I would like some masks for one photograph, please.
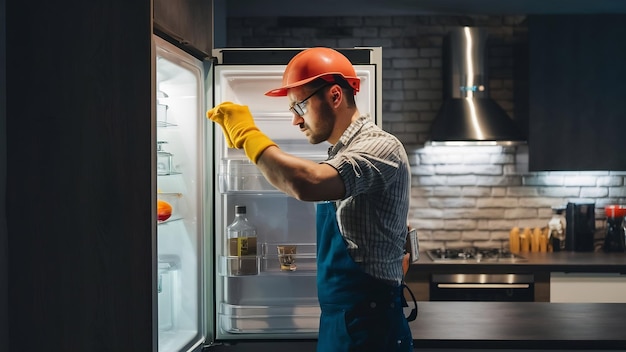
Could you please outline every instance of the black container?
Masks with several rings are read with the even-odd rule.
[[[625,234],[625,226],[624,217],[607,217],[607,231],[604,244],[602,249],[607,252],[622,252],[626,251]]]
[[[566,227],[565,250],[581,252],[589,252],[594,250],[595,220],[595,203],[588,203],[568,202],[566,209]]]

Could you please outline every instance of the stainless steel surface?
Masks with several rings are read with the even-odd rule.
[[[535,300],[534,287],[534,274],[486,274],[433,274],[431,277],[429,296],[431,301],[526,301],[530,302]]]
[[[515,123],[499,105],[489,97],[488,91],[487,56],[487,33],[485,29],[473,27],[459,27],[452,30],[445,39],[443,47],[443,69],[444,101],[431,127],[431,145],[467,143],[513,145],[525,143]]]
[[[431,281],[436,283],[447,284],[523,284],[534,283],[534,276],[531,274],[433,274]]]
[[[517,288],[526,289],[531,286],[528,284],[483,284],[478,283],[474,284],[437,284],[437,288],[455,289],[459,288],[463,289],[463,288],[467,289],[469,288],[476,289],[474,288],[485,289],[506,289]]]
[[[439,262],[443,263],[448,262],[467,262],[471,263],[488,262],[496,262],[507,263],[522,262],[527,260],[526,258],[516,253],[512,253],[507,250],[499,248],[462,247],[464,248],[450,248],[432,249],[427,251],[428,257],[434,262]]]

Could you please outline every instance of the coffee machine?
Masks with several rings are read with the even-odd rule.
[[[607,217],[606,230],[606,234],[603,249],[606,252],[622,252],[626,251],[626,247],[625,242],[626,238],[626,206],[618,205],[609,205],[605,207],[605,212]]]
[[[566,208],[566,227],[565,250],[569,251],[586,252],[594,251],[595,219],[595,204],[587,202],[568,202]]]

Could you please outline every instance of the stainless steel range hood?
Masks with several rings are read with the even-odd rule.
[[[459,27],[452,30],[444,40],[443,51],[443,78],[444,100],[441,108],[432,124],[429,145],[511,145],[524,144],[525,141],[515,123],[497,103],[489,97],[488,91],[487,58],[486,46],[487,42],[487,33],[485,29],[473,27]]]

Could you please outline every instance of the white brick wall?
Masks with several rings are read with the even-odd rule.
[[[598,235],[602,239],[604,228],[603,205],[615,203],[626,203],[623,193],[626,185],[626,172],[538,172],[530,173],[520,169],[516,162],[519,147],[420,147],[409,152],[412,165],[413,181],[410,221],[411,225],[418,229],[424,248],[439,247],[444,240],[448,246],[461,245],[471,242],[477,245],[498,246],[508,240],[509,230],[513,227],[545,227],[551,216],[551,207],[565,204],[569,201],[582,198],[595,201]],[[611,196],[611,189],[617,195]]]
[[[412,166],[413,183],[409,224],[418,229],[423,248],[438,247],[446,240],[446,245],[459,245],[471,242],[477,245],[499,246],[506,241],[511,227],[544,227],[551,216],[551,206],[563,204],[572,199],[587,198],[596,202],[598,236],[602,236],[604,225],[603,205],[615,203],[626,204],[626,173],[600,172],[577,173],[563,172],[528,173],[525,169],[523,147],[439,148],[422,147],[428,139],[430,126],[441,104],[442,89],[441,72],[441,47],[443,37],[451,27],[470,25],[488,28],[490,39],[489,56],[489,93],[515,119],[515,112],[528,111],[526,106],[516,105],[514,70],[515,65],[525,65],[523,58],[516,56],[516,48],[526,44],[526,29],[523,16],[398,16],[356,17],[232,18],[227,19],[227,47],[304,47],[322,45],[334,47],[383,46],[383,128],[397,136],[407,147]]]

